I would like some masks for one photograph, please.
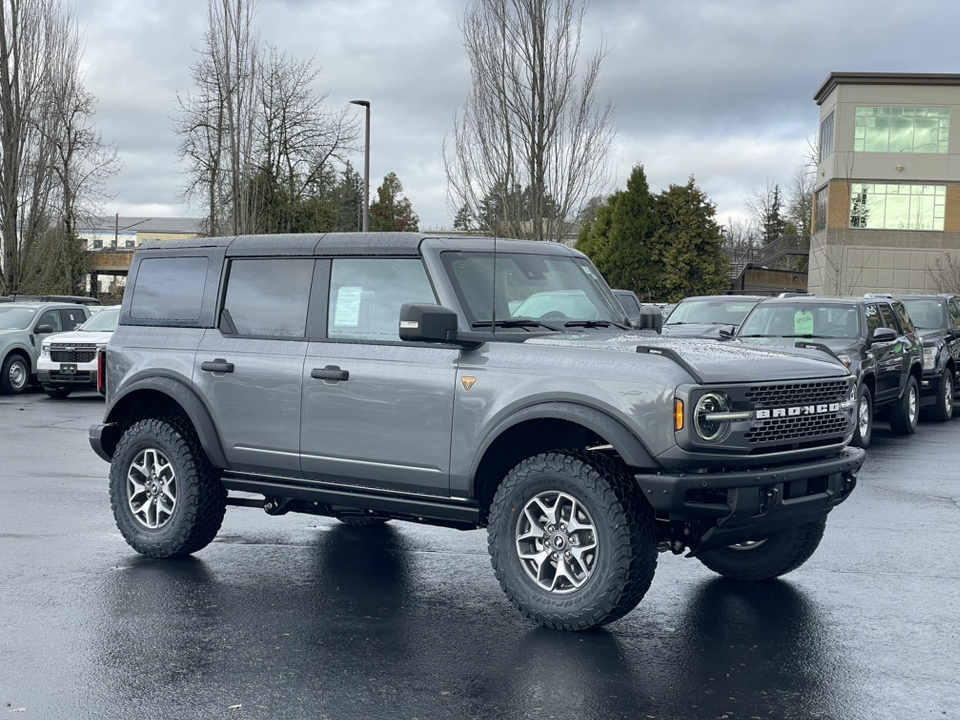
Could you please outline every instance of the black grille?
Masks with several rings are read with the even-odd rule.
[[[51,346],[51,361],[63,363],[84,363],[92,361],[96,356],[96,346],[69,346],[73,349],[67,349],[64,347]]]
[[[751,387],[744,398],[757,409],[815,404],[820,403],[841,402],[847,399],[850,386],[847,380],[835,380],[804,383],[794,383]]]
[[[846,413],[835,413],[829,415],[792,417],[763,420],[760,425],[752,428],[745,435],[746,440],[751,443],[777,443],[802,439],[806,440],[818,437],[829,436],[842,436],[847,426],[847,420]]]

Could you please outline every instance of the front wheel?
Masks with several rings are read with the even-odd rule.
[[[526,618],[546,627],[568,630],[581,630],[619,620],[637,605],[651,584],[657,561],[654,512],[638,492],[625,467],[597,454],[575,451],[540,454],[524,461],[510,471],[496,493],[489,513],[488,546],[497,579],[509,599]]]
[[[928,418],[936,421],[945,422],[952,419],[953,413],[954,398],[953,373],[949,367],[945,369],[940,381],[939,391],[935,403],[928,409]]]
[[[822,539],[826,523],[826,518],[820,520],[791,527],[761,539],[706,551],[697,557],[705,566],[724,577],[747,581],[759,581],[772,579],[788,573],[798,568],[812,556]]]
[[[901,398],[891,406],[889,413],[889,421],[891,428],[894,433],[903,435],[915,433],[919,417],[919,387],[915,377],[910,375]]]
[[[856,422],[856,428],[851,443],[854,447],[865,448],[869,446],[872,435],[873,413],[873,406],[872,395],[869,387],[864,384],[859,387],[858,394],[855,420]]]
[[[24,392],[29,383],[30,377],[30,368],[28,363],[21,355],[13,353],[7,356],[4,360],[0,369],[0,393],[5,394],[18,394]]]
[[[110,490],[111,504],[117,525],[128,544],[139,553],[154,558],[168,558],[188,555],[201,549],[211,542],[220,528],[225,512],[226,491],[202,449],[193,429],[187,422],[177,418],[140,420],[122,435],[113,456],[110,473]]]

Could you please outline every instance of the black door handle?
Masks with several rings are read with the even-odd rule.
[[[234,370],[234,364],[229,362],[222,358],[217,358],[212,361],[205,361],[201,363],[201,370],[216,373],[232,373]]]
[[[324,380],[345,381],[349,379],[349,372],[341,369],[335,365],[329,365],[322,368],[315,368],[311,370],[311,378]]]

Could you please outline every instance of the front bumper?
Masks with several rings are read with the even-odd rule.
[[[74,373],[64,373],[58,370],[38,370],[37,377],[41,385],[70,386],[97,387],[97,375],[96,370],[89,371],[85,370],[78,370]]]
[[[762,538],[780,530],[822,517],[847,498],[856,485],[856,477],[866,457],[864,449],[847,447],[836,457],[776,468],[733,472],[636,474],[635,478],[644,495],[658,514],[668,515],[670,520],[689,521],[706,531],[691,538],[692,555],[713,548]]]

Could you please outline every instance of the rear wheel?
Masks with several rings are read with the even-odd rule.
[[[65,386],[56,386],[44,385],[43,388],[44,392],[51,398],[56,399],[63,399],[69,396],[72,392],[72,388]]]
[[[509,599],[525,617],[541,625],[563,630],[581,630],[618,620],[635,607],[649,588],[657,562],[654,512],[638,492],[625,467],[598,454],[573,451],[540,454],[524,461],[510,471],[498,490],[491,506],[488,530],[488,546],[497,579]]]
[[[872,435],[873,413],[873,406],[872,395],[869,387],[861,384],[858,395],[855,420],[857,425],[851,443],[854,447],[867,448],[870,443]]]
[[[950,368],[946,368],[940,382],[939,391],[935,402],[928,410],[928,417],[933,420],[943,422],[951,420],[953,415],[954,393],[953,378],[953,374]]]
[[[27,388],[30,378],[30,368],[27,360],[21,355],[13,353],[5,358],[0,369],[0,394],[16,394],[21,393]]]
[[[113,455],[110,474],[111,504],[117,525],[128,544],[141,554],[155,558],[168,558],[188,555],[201,549],[211,542],[220,528],[225,512],[226,490],[202,449],[193,429],[187,422],[178,418],[145,419],[130,427],[122,436]]]
[[[753,581],[769,580],[793,571],[809,559],[818,547],[824,533],[826,518],[820,520],[791,527],[765,538],[707,551],[697,557],[707,567],[722,576],[738,580]]]
[[[919,416],[919,388],[915,376],[909,375],[907,384],[901,397],[898,401],[892,404],[888,413],[890,426],[894,433],[901,434],[913,434],[917,427]]]

